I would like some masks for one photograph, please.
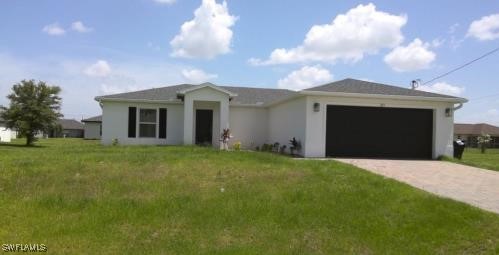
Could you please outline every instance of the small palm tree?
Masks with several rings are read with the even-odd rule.
[[[488,134],[482,134],[481,136],[477,137],[477,141],[480,147],[481,151],[481,153],[485,153],[487,145],[491,142],[491,136]]]

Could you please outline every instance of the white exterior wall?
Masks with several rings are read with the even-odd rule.
[[[364,98],[338,97],[324,96],[306,96],[306,143],[301,145],[305,147],[305,157],[325,157],[326,117],[327,105],[365,106],[376,107],[411,108],[430,109],[434,109],[433,132],[433,157],[436,158],[441,155],[452,156],[453,149],[452,145],[453,137],[453,117],[445,117],[445,108],[452,108],[454,104],[445,102],[413,101],[406,100],[386,99]],[[320,112],[313,112],[313,104],[317,102],[320,103]]]
[[[268,138],[268,109],[257,107],[249,107],[231,106],[230,109],[229,120],[232,137],[230,141],[231,145],[240,140],[243,149],[255,149],[256,146],[260,146],[265,143],[269,143]]]
[[[10,142],[12,138],[12,132],[11,130],[4,127],[5,126],[0,126],[0,142]]]
[[[99,139],[101,138],[100,131],[101,127],[101,123],[97,122],[85,122],[84,125],[84,139]]]
[[[184,131],[183,134],[183,143],[189,145],[195,143],[195,117],[196,109],[213,109],[213,130],[212,143],[214,147],[219,147],[220,145],[219,139],[224,128],[229,128],[229,95],[209,87],[205,87],[185,93],[184,100],[184,105],[181,105],[184,117],[183,122]]]
[[[275,105],[269,108],[268,121],[268,139],[269,143],[279,142],[281,146],[286,145],[289,150],[289,141],[294,137],[301,142],[302,147],[300,152],[297,152],[302,155],[307,155],[306,138],[306,127],[307,121],[306,117],[307,103],[306,97],[301,97]]]
[[[103,115],[102,118],[102,136],[101,143],[107,145],[111,144],[113,139],[118,139],[119,144],[182,144],[183,132],[183,114],[184,112],[183,105],[179,104],[138,103],[132,102],[116,102],[104,101],[102,108]],[[137,107],[138,111],[141,108],[152,108],[156,109],[163,108],[167,108],[167,139],[149,138],[128,138],[128,107]],[[139,127],[139,123],[138,120],[136,129],[138,135]],[[159,127],[159,123],[156,128],[156,132],[158,133]],[[157,117],[158,123],[159,121],[159,117]],[[159,114],[159,109],[156,113]],[[139,115],[137,112],[137,118]]]

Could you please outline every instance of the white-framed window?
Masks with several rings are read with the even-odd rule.
[[[156,138],[157,120],[157,109],[152,109],[143,108],[139,109],[139,137],[144,138]]]

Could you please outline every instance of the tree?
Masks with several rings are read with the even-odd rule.
[[[62,117],[60,111],[61,103],[61,99],[58,95],[62,89],[56,86],[50,86],[42,81],[35,82],[34,80],[24,80],[13,85],[12,89],[12,93],[7,96],[10,101],[10,105],[8,108],[2,107],[1,117],[4,119],[8,128],[16,129],[20,135],[26,137],[26,145],[31,146],[35,141],[35,135],[40,132],[48,132],[55,124],[58,118]]]
[[[477,137],[477,141],[480,147],[481,151],[481,153],[485,153],[487,145],[491,142],[491,136],[488,134],[482,134],[481,136]]]

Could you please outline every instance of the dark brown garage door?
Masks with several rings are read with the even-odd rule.
[[[425,109],[390,108],[380,107],[367,107],[333,106],[329,105],[327,109],[326,134],[326,156],[341,157],[395,158],[409,158],[430,159],[432,156],[433,116],[433,110]]]

